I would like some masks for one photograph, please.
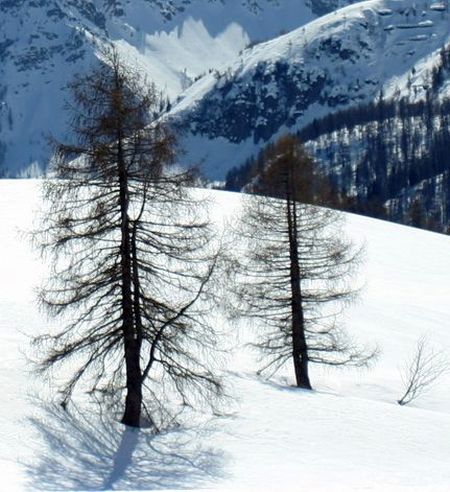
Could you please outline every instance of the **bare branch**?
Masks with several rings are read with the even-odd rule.
[[[397,402],[402,406],[410,403],[426,392],[429,391],[439,378],[450,370],[450,364],[445,354],[441,351],[434,351],[427,336],[423,335],[418,339],[415,351],[410,360],[406,363],[401,371],[401,377],[405,390],[402,397]]]
[[[54,333],[37,337],[35,341],[44,354],[40,367],[43,371],[66,364],[73,371],[61,388],[65,406],[79,385],[120,403],[125,395],[124,424],[138,426],[144,403],[156,428],[161,429],[172,413],[179,414],[179,401],[200,401],[215,403],[220,397],[222,389],[221,380],[211,371],[208,352],[216,345],[214,331],[204,316],[212,304],[211,281],[217,262],[213,230],[207,213],[208,203],[188,189],[196,173],[193,169],[181,170],[174,165],[177,148],[175,136],[164,124],[154,118],[159,101],[153,85],[145,84],[138,74],[124,65],[114,49],[103,53],[104,64],[71,84],[72,103],[70,107],[74,143],[55,143],[52,177],[43,183],[43,195],[47,208],[43,214],[43,225],[33,238],[52,262],[50,277],[40,293],[41,306],[52,316],[61,316],[60,328]]]

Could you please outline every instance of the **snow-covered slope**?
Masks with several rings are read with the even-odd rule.
[[[266,142],[287,131],[294,131],[316,118],[342,108],[373,100],[383,91],[385,97],[410,94],[413,99],[424,97],[426,88],[430,83],[430,71],[437,61],[440,48],[450,41],[448,9],[443,3],[418,3],[413,0],[370,0],[345,7],[275,39],[244,51],[227,69],[209,74],[188,89],[172,112],[173,116],[181,120],[181,126],[187,131],[186,146],[194,160],[204,160],[206,173],[219,180],[233,166],[239,165]],[[447,93],[450,86],[445,82],[440,89],[440,94]]]
[[[361,269],[361,279],[366,285],[359,303],[347,311],[348,330],[363,343],[378,343],[382,353],[375,367],[368,371],[349,370],[330,372],[314,368],[312,378],[316,391],[306,392],[288,387],[293,379],[290,370],[268,383],[257,377],[254,356],[242,343],[253,336],[251,328],[243,324],[237,328],[223,324],[228,344],[234,345],[223,371],[235,402],[230,401],[224,416],[198,418],[195,427],[183,427],[153,438],[146,430],[126,431],[108,415],[99,416],[82,406],[67,413],[48,404],[49,385],[32,376],[32,366],[26,364],[24,352],[29,352],[27,335],[45,332],[48,321],[37,311],[32,289],[43,273],[43,266],[17,231],[31,227],[33,211],[38,204],[37,181],[4,181],[0,183],[0,387],[3,397],[0,409],[0,460],[2,490],[83,490],[194,489],[276,491],[297,491],[302,490],[351,492],[365,490],[447,492],[450,481],[448,459],[450,452],[450,375],[444,376],[433,389],[409,407],[396,405],[402,389],[398,368],[408,359],[419,337],[426,333],[433,346],[450,354],[450,313],[448,275],[450,268],[450,237],[356,216],[348,216],[348,234],[356,241],[366,241],[367,260]],[[217,220],[239,207],[239,195],[215,192]]]
[[[28,175],[40,172],[45,167],[48,157],[46,138],[50,132],[60,138],[66,129],[66,115],[63,110],[65,94],[62,89],[75,73],[82,73],[96,60],[96,46],[112,41],[117,45],[129,63],[142,69],[164,94],[172,100],[197,77],[214,69],[220,69],[250,43],[270,39],[304,24],[317,16],[310,11],[316,1],[296,0],[233,1],[175,0],[168,1],[150,0],[97,0],[93,1],[63,0],[48,0],[20,2],[1,0],[0,8],[0,174],[5,175]],[[333,0],[321,3],[332,6]],[[320,6],[313,10],[324,11]]]

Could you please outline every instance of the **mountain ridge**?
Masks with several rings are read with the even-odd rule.
[[[168,98],[173,99],[198,77],[227,63],[250,43],[270,38],[313,19],[316,15],[311,12],[312,0],[286,0],[281,4],[275,0],[226,3],[218,0],[206,2],[202,0],[172,0],[168,2],[145,0],[126,1],[122,0],[87,1],[73,0],[35,0],[27,2],[0,1],[1,14],[0,23],[0,169],[2,176],[32,176],[44,173],[50,152],[44,141],[49,133],[61,138],[65,136],[67,117],[64,111],[64,102],[67,96],[63,89],[76,73],[82,73],[98,60],[98,48],[112,42],[128,63],[145,73]]]
[[[222,72],[210,74],[187,89],[179,103],[171,111],[172,116],[186,132],[186,148],[193,153],[193,159],[206,161],[205,171],[213,178],[218,180],[232,166],[243,162],[266,143],[275,139],[284,133],[297,131],[314,119],[346,107],[375,100],[381,93],[386,97],[400,97],[409,93],[412,100],[425,99],[427,79],[443,45],[450,40],[448,29],[448,9],[441,3],[429,3],[426,9],[420,11],[413,0],[369,0],[340,9],[278,38],[244,51],[235,62]],[[449,92],[449,85],[445,82],[439,91],[441,95]],[[215,143],[220,151],[214,153]],[[205,155],[200,154],[206,148]]]

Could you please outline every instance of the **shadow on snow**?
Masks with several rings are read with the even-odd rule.
[[[177,429],[155,435],[148,429],[138,429],[128,428],[117,422],[95,413],[82,413],[72,406],[70,411],[64,411],[59,405],[49,404],[38,401],[39,414],[29,419],[30,423],[40,436],[35,459],[25,464],[30,487],[39,490],[108,490],[118,488],[122,490],[190,488],[214,484],[215,480],[224,477],[223,468],[224,458],[222,453],[207,447],[208,435],[211,431],[206,428],[194,429]]]

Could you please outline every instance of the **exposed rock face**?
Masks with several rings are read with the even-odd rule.
[[[311,0],[310,3],[312,12],[318,16],[321,16],[333,11],[337,10],[341,6],[343,6],[343,3],[340,4],[339,0]],[[346,3],[351,3],[350,1]]]

